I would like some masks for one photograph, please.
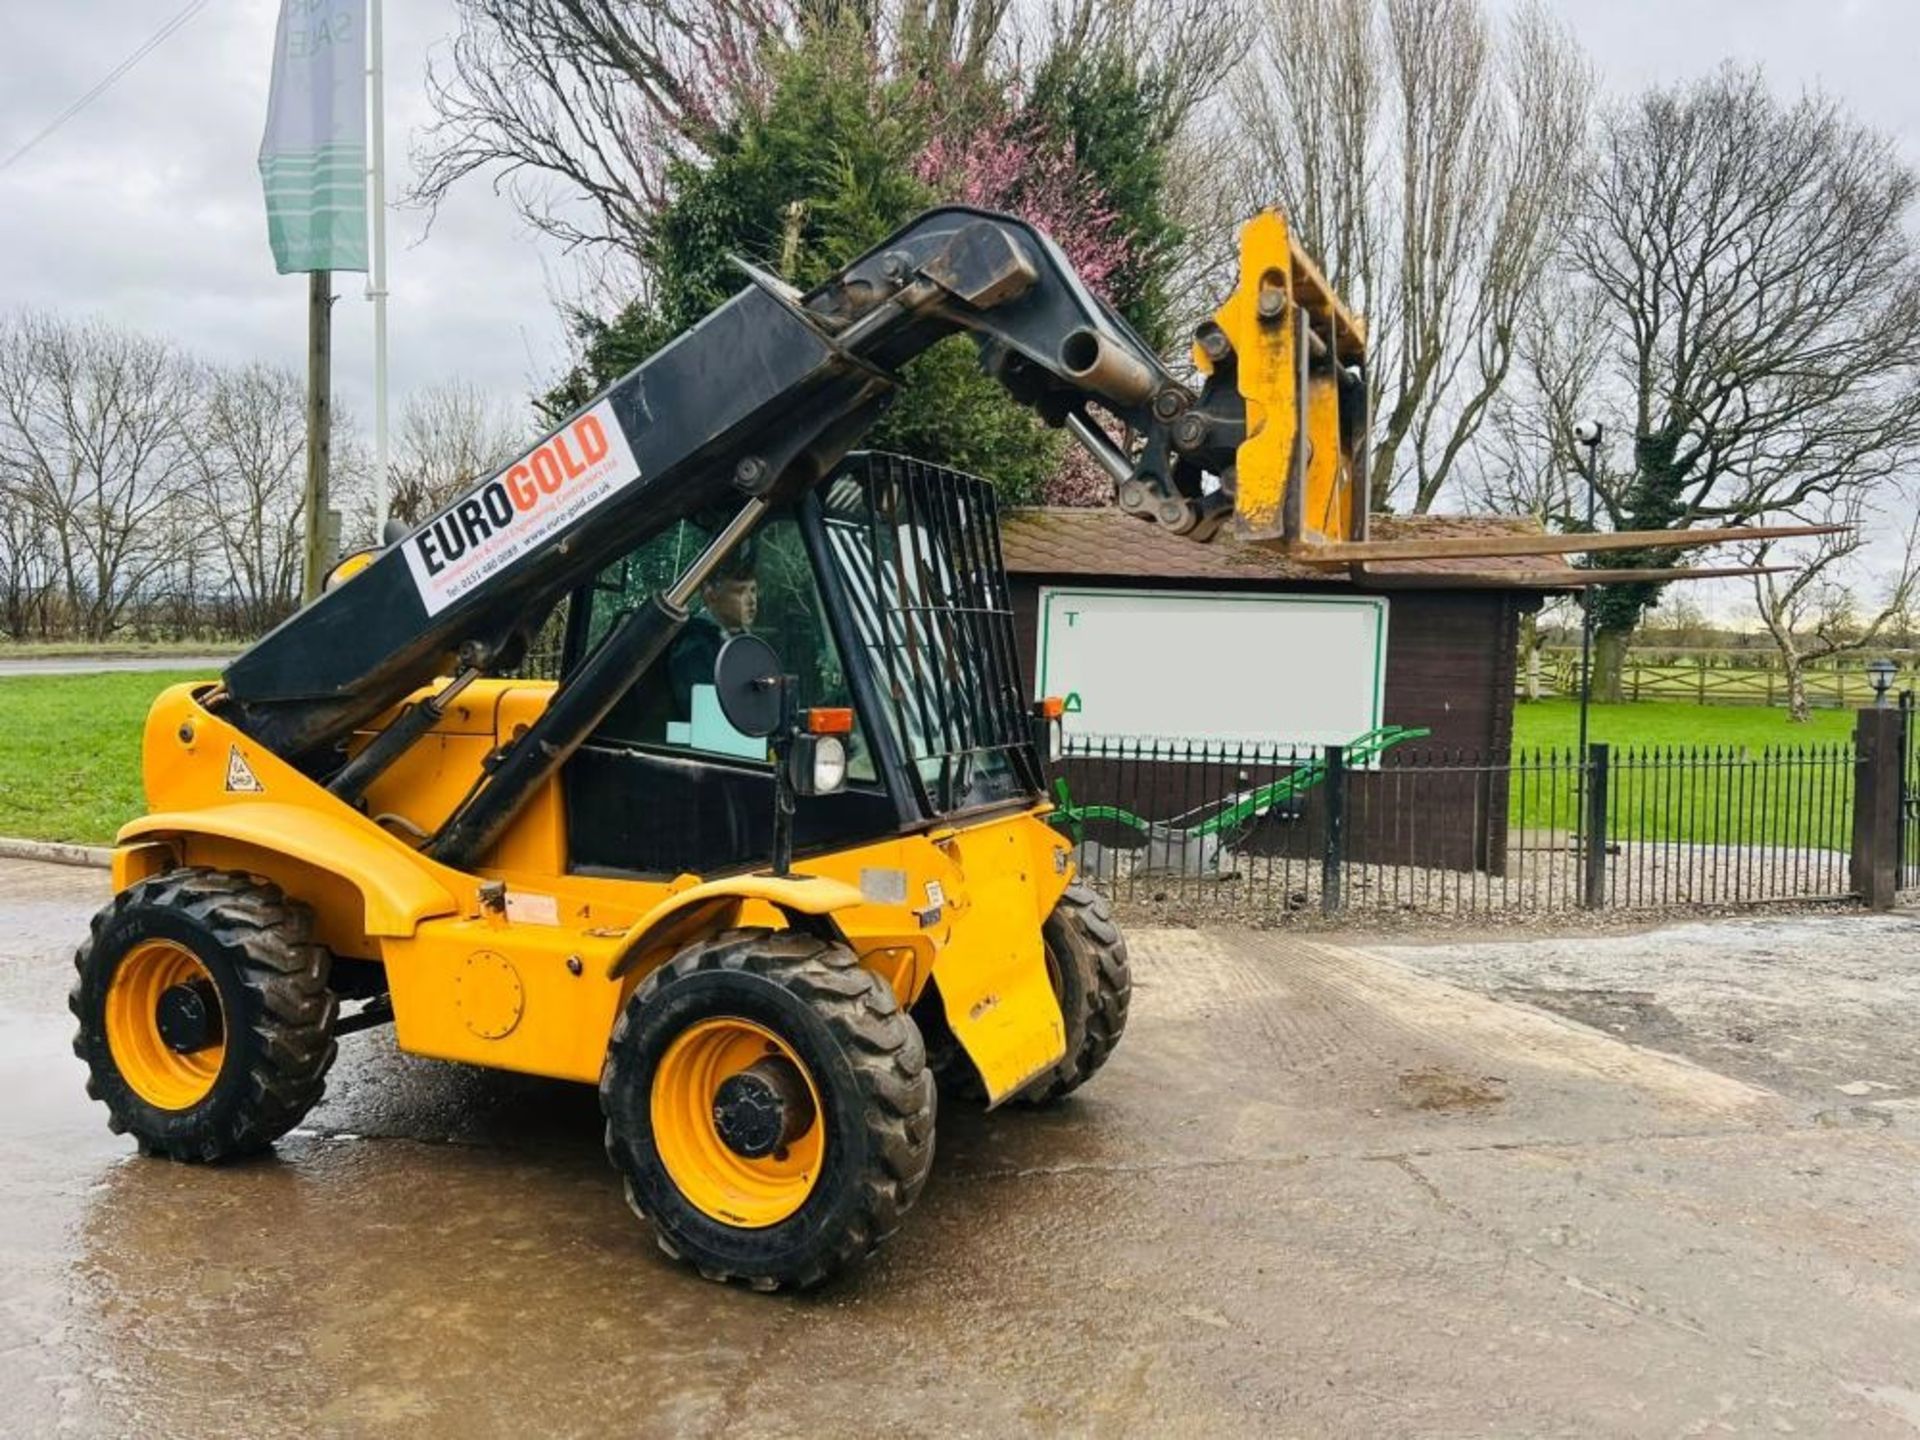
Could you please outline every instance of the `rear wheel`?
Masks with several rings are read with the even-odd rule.
[[[327,986],[328,952],[313,939],[310,913],[269,883],[239,874],[185,868],[130,886],[93,918],[91,940],[76,953],[77,978],[68,1001],[79,1025],[73,1049],[89,1066],[88,1093],[108,1107],[110,1129],[134,1135],[143,1151],[186,1161],[212,1161],[262,1150],[294,1126],[320,1098],[334,1049],[331,1032],[337,1005]]]
[[[623,1176],[630,1206],[654,1226],[663,1249],[715,1280],[741,1280],[761,1289],[810,1286],[869,1253],[894,1230],[925,1184],[933,1153],[935,1098],[919,1031],[899,1008],[891,989],[842,944],[794,932],[742,930],[691,945],[637,988],[615,1029],[600,1084],[609,1158]]]

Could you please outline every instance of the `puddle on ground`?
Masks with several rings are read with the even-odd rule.
[[[1467,1111],[1487,1108],[1505,1101],[1509,1083],[1502,1077],[1484,1075],[1475,1076],[1440,1066],[1402,1072],[1397,1078],[1397,1087],[1403,1102],[1413,1109],[1424,1111]]]

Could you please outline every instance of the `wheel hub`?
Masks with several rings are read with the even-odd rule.
[[[806,1081],[792,1062],[781,1056],[771,1056],[723,1080],[714,1096],[713,1109],[714,1129],[728,1149],[741,1156],[755,1159],[775,1153],[807,1130],[813,1122],[815,1109]]]
[[[158,1110],[188,1110],[209,1097],[225,1063],[225,1031],[219,991],[211,972],[190,948],[174,940],[156,937],[134,944],[116,964],[105,998],[103,1023],[112,1063],[135,1095]]]
[[[176,1054],[191,1054],[223,1041],[224,1036],[218,992],[210,978],[197,977],[168,988],[160,995],[156,1009],[155,1022],[161,1040]]]
[[[653,1140],[668,1175],[683,1197],[709,1217],[740,1228],[765,1228],[789,1219],[805,1205],[823,1171],[827,1150],[826,1124],[817,1085],[804,1062],[781,1035],[764,1025],[738,1016],[718,1015],[696,1021],[677,1036],[660,1057],[652,1077],[649,1103]]]

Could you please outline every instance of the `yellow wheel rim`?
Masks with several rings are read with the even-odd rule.
[[[184,1110],[196,1105],[211,1092],[225,1057],[224,1037],[186,1054],[173,1048],[161,1034],[158,1017],[161,999],[170,989],[197,981],[213,986],[211,973],[189,949],[175,941],[156,939],[139,944],[122,958],[109,984],[105,1005],[106,1035],[111,1056],[122,1077],[141,1099],[162,1110]]]
[[[819,1092],[812,1075],[790,1046],[772,1030],[738,1017],[716,1017],[693,1024],[672,1042],[656,1067],[650,1101],[654,1145],[675,1185],[688,1200],[708,1216],[741,1228],[764,1228],[778,1223],[799,1211],[819,1179],[825,1152],[825,1125]],[[723,1084],[731,1078],[768,1061],[787,1063],[803,1082],[812,1107],[804,1128],[766,1155],[741,1154],[723,1138],[714,1110]]]

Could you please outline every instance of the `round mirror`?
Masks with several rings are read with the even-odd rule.
[[[770,737],[780,727],[782,706],[782,676],[779,656],[766,641],[750,633],[732,635],[722,645],[715,660],[714,681],[718,704],[728,723],[741,734],[758,738]]]

